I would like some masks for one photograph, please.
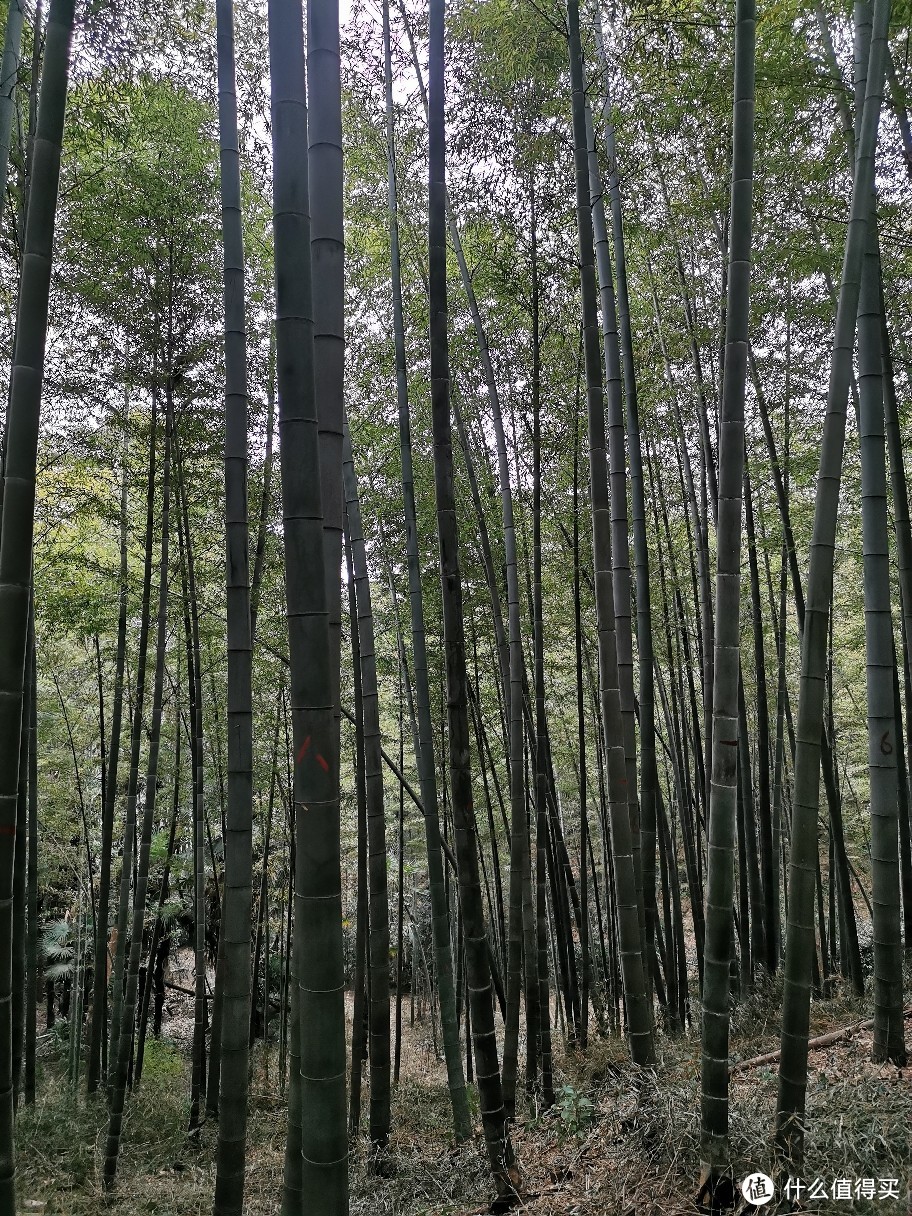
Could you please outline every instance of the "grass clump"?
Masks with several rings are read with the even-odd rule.
[[[623,1038],[592,1039],[586,1055],[571,1049],[555,1058],[556,1105],[543,1111],[538,1093],[527,1101],[521,1076],[517,1093],[519,1116],[511,1136],[524,1177],[525,1210],[540,1216],[631,1216],[693,1216],[700,1169],[700,1039],[697,1019],[685,1036],[659,1039],[660,1064],[654,1070],[633,1067]],[[76,1100],[66,1082],[65,1060],[43,1060],[37,1105],[20,1110],[17,1125],[21,1198],[43,1200],[47,1216],[179,1216],[210,1211],[215,1180],[216,1123],[210,1122],[188,1141],[189,1059],[163,1040],[149,1043],[141,1088],[129,1098],[117,1191],[107,1199],[99,1189],[107,1116],[103,1094],[96,1101]],[[847,1037],[811,1053],[804,1181],[897,1178],[900,1198],[804,1201],[807,1216],[906,1216],[907,1188],[912,1172],[912,1085],[909,1071],[871,1063],[871,1029],[856,1028]],[[463,1216],[485,1210],[493,1191],[475,1103],[475,1135],[467,1144],[454,1144],[449,1092],[438,1076],[404,1073],[393,1095],[392,1136],[380,1163],[364,1134],[351,1144],[351,1216]],[[274,1058],[259,1052],[254,1062],[247,1146],[246,1216],[276,1216],[280,1208],[286,1131],[286,1104],[277,1091]],[[730,1137],[736,1181],[757,1169],[775,1175],[773,1136],[778,1079],[776,1062],[731,1074]],[[743,1061],[779,1048],[779,985],[768,981],[738,1005],[733,1020],[732,1057]],[[851,1026],[870,1016],[870,1007],[841,984],[812,1006],[812,1035]]]

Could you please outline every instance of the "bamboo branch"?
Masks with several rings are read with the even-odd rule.
[[[808,1041],[808,1051],[817,1050],[849,1037],[856,1031],[871,1028],[874,1024],[874,1018],[854,1023],[837,1031],[829,1032]],[[748,1059],[736,1062],[730,1066],[730,1074],[750,1069],[778,1061],[781,1055],[781,1051],[777,1050]],[[904,1019],[912,1017],[912,1004],[904,1008],[903,1015]]]

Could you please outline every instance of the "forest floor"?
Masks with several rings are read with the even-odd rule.
[[[676,1040],[660,1037],[660,1064],[654,1072],[634,1069],[623,1040],[593,1038],[587,1054],[565,1053],[555,1063],[556,1104],[548,1113],[528,1108],[517,1121],[512,1141],[524,1175],[524,1211],[539,1216],[681,1216],[693,1213],[699,1166],[699,1033],[696,1026]],[[194,1216],[211,1213],[217,1128],[212,1121],[187,1140],[188,1060],[183,1046],[166,1037],[149,1043],[141,1088],[128,1102],[117,1191],[105,1202],[100,1187],[106,1118],[103,1102],[74,1101],[65,1081],[65,1045],[55,1055],[53,1039],[45,1044],[36,1106],[20,1111],[17,1127],[20,1211],[51,1216]],[[848,1211],[869,1216],[912,1216],[912,1070],[871,1064],[871,1029],[861,1029],[811,1054],[803,1211],[827,1216]],[[435,1061],[426,1021],[410,1026],[406,1003],[401,1078],[393,1098],[393,1130],[383,1177],[371,1168],[366,1138],[352,1145],[351,1216],[461,1216],[486,1211],[492,1194],[480,1135],[466,1145],[453,1145],[443,1066]],[[248,1137],[246,1204],[248,1216],[273,1216],[279,1211],[285,1132],[285,1103],[276,1090],[276,1056],[256,1045]],[[736,1179],[758,1170],[773,1174],[771,1139],[778,1071],[774,1063],[732,1073],[730,1129]],[[753,993],[733,1013],[732,1058],[746,1060],[778,1048],[779,989]],[[812,1005],[812,1036],[840,1029],[870,1016],[870,1010],[842,988]],[[851,1199],[832,1198],[840,1181],[858,1185]],[[831,1198],[809,1199],[810,1187],[819,1180]],[[741,1205],[740,1212],[774,1211],[774,1205],[762,1208]],[[906,1020],[906,1040],[912,1040],[912,1021]]]

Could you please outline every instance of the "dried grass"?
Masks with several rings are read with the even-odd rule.
[[[542,1216],[691,1216],[699,1168],[699,1033],[696,1027],[678,1040],[660,1039],[661,1060],[655,1072],[632,1068],[622,1040],[594,1040],[585,1058],[569,1053],[558,1062],[556,1085],[569,1085],[593,1102],[592,1121],[579,1130],[556,1110],[525,1109],[514,1131],[514,1144],[524,1172],[524,1211]],[[20,1113],[18,1131],[21,1199],[43,1201],[45,1216],[194,1216],[212,1211],[216,1128],[210,1124],[189,1144],[186,1137],[188,1077],[186,1055],[164,1043],[152,1045],[141,1090],[129,1101],[117,1192],[106,1202],[99,1186],[106,1120],[103,1102],[73,1104],[55,1061],[45,1062],[37,1106]],[[898,1177],[902,1200],[825,1201],[804,1209],[819,1216],[907,1216],[912,1210],[906,1194],[912,1175],[912,1071],[870,1063],[871,1032],[867,1029],[811,1055],[805,1178]],[[448,1097],[439,1064],[428,1067],[425,1027],[406,1028],[400,1084],[394,1098],[393,1132],[383,1171],[373,1169],[365,1138],[352,1145],[352,1216],[446,1216],[486,1210],[491,1188],[481,1138],[457,1147],[452,1142]],[[274,1090],[275,1060],[267,1080],[258,1050],[249,1122],[247,1205],[248,1216],[272,1216],[279,1211],[285,1132],[285,1106]],[[773,1173],[771,1136],[777,1084],[774,1064],[733,1075],[730,1133],[737,1177],[758,1168]],[[745,1059],[778,1046],[779,991],[769,985],[742,1002],[733,1016],[733,1056]],[[829,999],[813,1003],[812,1035],[846,1025],[869,1012],[841,985]]]

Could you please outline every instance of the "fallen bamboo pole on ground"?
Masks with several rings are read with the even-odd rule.
[[[829,1032],[808,1041],[808,1050],[812,1051],[825,1047],[850,1036],[857,1031],[869,1028],[874,1025],[874,1018],[855,1023],[836,1031]],[[775,1062],[780,1058],[781,1050],[777,1050],[748,1059],[736,1062],[730,1066],[730,1074]],[[912,1005],[908,1005],[903,1011],[904,1020],[912,1016]]]
[[[195,997],[194,991],[169,981],[164,981],[164,988],[189,997]],[[206,993],[206,1000],[210,1002],[213,998],[211,993]]]

